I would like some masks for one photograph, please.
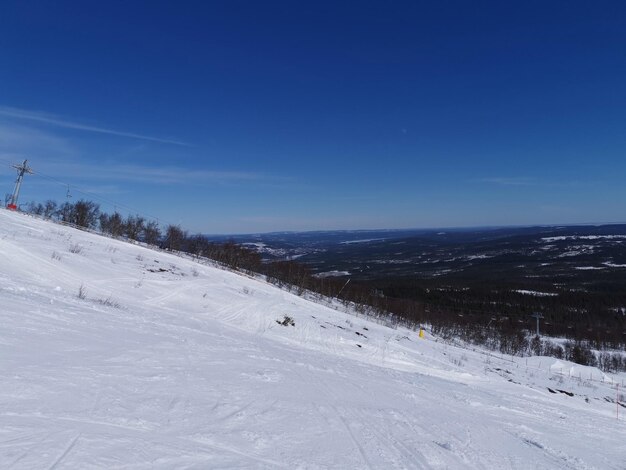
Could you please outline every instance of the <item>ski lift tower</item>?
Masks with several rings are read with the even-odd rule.
[[[27,166],[27,160],[23,160],[25,161],[20,165],[12,165],[13,168],[17,170],[18,176],[15,184],[15,188],[7,208],[11,210],[17,210],[18,208],[17,203],[21,186],[22,181],[25,174],[33,174],[33,170]]]
[[[538,337],[540,336],[539,325],[539,320],[544,318],[544,316],[540,314],[542,313],[536,312],[532,314],[534,315],[530,315],[534,318],[536,318],[536,336]]]

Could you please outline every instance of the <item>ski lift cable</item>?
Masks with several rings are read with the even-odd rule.
[[[108,204],[114,207],[119,207],[128,210],[130,214],[133,212],[144,217],[158,222],[159,221],[169,225],[178,225],[169,221],[137,209],[133,207],[113,200],[80,188],[74,185],[71,185],[67,182],[58,179],[49,175],[45,174],[40,171],[33,171],[33,175],[42,177],[68,188],[66,195],[67,198],[69,193],[71,195],[69,188],[71,186],[73,192],[79,193],[85,195],[85,196]],[[0,157],[0,161],[4,162],[10,165],[14,163],[6,158]]]
[[[52,181],[65,187],[71,186],[73,192],[79,193],[91,198],[107,203],[114,207],[120,207],[151,219],[158,220],[164,220],[161,218],[150,214],[144,213],[136,208],[113,200],[80,188],[58,179],[42,173],[39,171],[35,171],[34,174],[41,177]]]

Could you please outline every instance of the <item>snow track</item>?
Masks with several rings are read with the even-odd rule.
[[[523,358],[503,358],[445,344],[429,336],[422,341],[414,331],[393,330],[348,313],[313,303],[262,282],[175,256],[0,210],[0,468],[32,469],[147,468],[321,469],[626,469],[626,421],[615,419],[614,388],[609,384],[569,380],[549,369],[558,362],[538,357],[540,367],[529,367]],[[295,327],[278,324],[286,314],[294,319]],[[573,396],[548,392],[548,388],[565,390]],[[562,360],[557,367],[574,367]]]

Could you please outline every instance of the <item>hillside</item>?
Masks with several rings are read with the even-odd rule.
[[[616,387],[626,376],[609,377],[596,370],[544,357],[528,358],[503,357],[438,341],[427,331],[423,340],[413,331],[386,327],[341,310],[340,305],[318,305],[261,281],[170,254],[88,233],[0,209],[0,468],[225,468],[346,469],[439,468],[626,469],[626,409],[615,403]],[[294,325],[279,323],[289,316]]]

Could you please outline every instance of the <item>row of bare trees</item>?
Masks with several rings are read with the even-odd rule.
[[[156,245],[160,243],[162,237],[160,228],[155,221],[148,221],[140,215],[129,215],[124,217],[116,211],[112,214],[101,212],[99,204],[82,199],[74,203],[68,202],[59,205],[54,200],[49,200],[44,203],[36,203],[32,202],[27,205],[27,211],[33,214],[52,219],[84,228],[98,230],[114,237],[123,237]]]

